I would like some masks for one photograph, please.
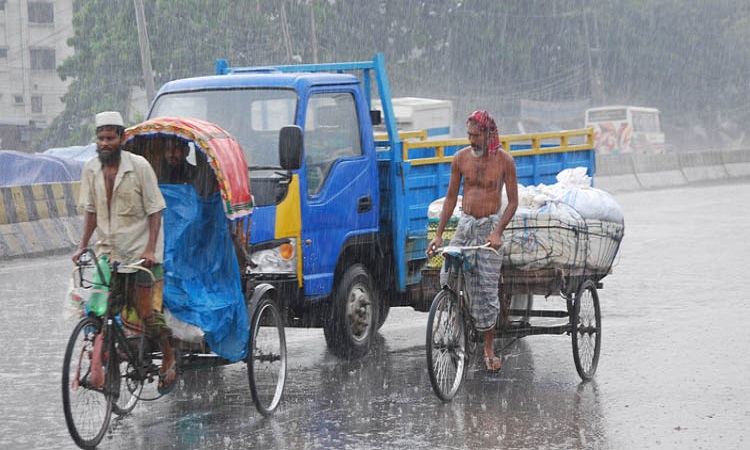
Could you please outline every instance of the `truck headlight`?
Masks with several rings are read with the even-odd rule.
[[[254,249],[250,248],[250,258],[248,272],[252,274],[264,273],[273,274],[296,274],[297,269],[296,252],[296,239],[291,238],[263,244]]]

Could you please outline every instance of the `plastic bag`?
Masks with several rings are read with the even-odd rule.
[[[69,284],[69,288],[65,297],[62,313],[64,318],[67,320],[79,320],[85,313],[85,308],[87,301],[87,290],[76,286],[73,278],[71,279]]]
[[[445,196],[440,198],[430,203],[428,207],[428,219],[439,220],[440,216],[442,212]],[[458,219],[463,215],[462,208],[462,196],[458,194],[456,205],[452,214],[452,218]]]
[[[556,178],[560,184],[567,188],[580,187],[591,187],[591,177],[587,175],[587,167],[576,167],[574,168],[565,169],[558,173]]]

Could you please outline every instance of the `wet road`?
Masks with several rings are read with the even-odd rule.
[[[750,216],[746,209],[749,183],[620,194],[616,196],[625,211],[626,231],[618,263],[599,292],[602,306],[602,353],[595,381],[581,384],[573,364],[570,341],[566,336],[529,337],[507,346],[505,367],[499,376],[490,376],[475,367],[456,400],[446,405],[438,401],[431,389],[425,363],[424,332],[427,315],[407,308],[394,309],[378,337],[372,356],[362,361],[344,362],[326,353],[322,330],[287,329],[290,364],[284,401],[273,418],[265,419],[256,412],[250,396],[244,363],[184,375],[175,391],[165,399],[139,404],[130,416],[116,422],[100,448],[115,449],[325,449],[733,449],[750,448],[750,329],[746,326],[750,311],[748,267]],[[63,318],[60,307],[72,267],[65,256],[0,263],[0,338],[6,352],[0,363],[0,449],[74,449],[64,423],[59,384],[64,347],[73,323]],[[538,304],[552,304],[561,300],[536,298]]]

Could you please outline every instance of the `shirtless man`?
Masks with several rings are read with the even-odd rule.
[[[432,257],[435,250],[442,245],[442,234],[455,208],[462,180],[464,184],[462,200],[463,215],[451,240],[451,245],[478,245],[487,243],[499,252],[499,256],[490,251],[478,251],[478,260],[475,272],[466,274],[468,290],[471,298],[471,313],[477,329],[484,334],[484,361],[486,369],[493,372],[500,371],[502,362],[494,353],[495,328],[500,306],[498,286],[502,262],[502,233],[515,214],[518,204],[518,191],[516,169],[512,157],[500,147],[498,130],[494,120],[486,111],[474,111],[467,120],[467,133],[471,145],[460,150],[455,154],[451,166],[451,175],[436,234],[428,246],[428,257]],[[501,217],[502,193],[504,184],[508,199],[508,203]]]

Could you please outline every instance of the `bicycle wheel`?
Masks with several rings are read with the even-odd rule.
[[[113,405],[113,413],[119,416],[125,415],[131,412],[135,407],[140,397],[144,384],[144,380],[140,377],[134,364],[128,358],[128,354],[124,348],[121,348],[123,342],[118,342],[116,346],[117,350],[119,370],[119,395]]]
[[[287,357],[283,317],[275,303],[267,297],[263,297],[259,302],[254,312],[250,330],[249,347],[249,353],[247,358],[249,383],[252,396],[257,410],[266,417],[271,415],[280,402],[284,388],[286,375]]]
[[[427,360],[430,379],[433,389],[438,397],[445,402],[451,401],[460,388],[467,368],[468,360],[464,314],[459,305],[455,294],[447,290],[443,290],[438,293],[433,301],[428,318],[426,337]]]
[[[70,434],[77,445],[83,448],[94,448],[103,438],[107,430],[112,410],[113,398],[112,392],[106,388],[112,375],[103,377],[104,382],[100,382],[101,386],[96,386],[92,381],[92,363],[94,356],[95,337],[100,334],[102,327],[101,320],[86,317],[78,323],[69,340],[64,358],[62,376],[62,388],[63,406],[66,423]],[[103,362],[104,354],[98,356]],[[101,347],[103,353],[107,346]]]
[[[573,356],[576,369],[582,380],[590,380],[596,371],[599,359],[601,339],[601,319],[598,295],[595,284],[592,280],[586,280],[582,285],[574,300],[573,311],[571,318]]]

